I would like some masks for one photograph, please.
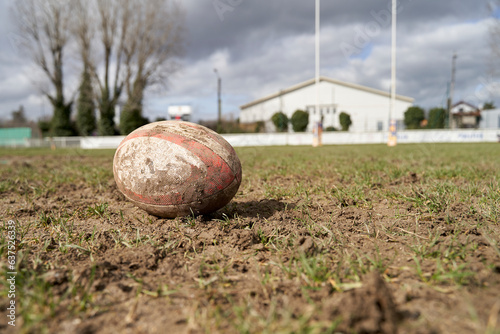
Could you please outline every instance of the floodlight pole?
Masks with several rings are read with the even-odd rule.
[[[389,127],[388,146],[396,146],[397,138],[396,130],[396,126],[395,122],[393,118],[394,116],[396,97],[396,39],[397,9],[397,0],[392,0],[392,28],[391,51],[391,87],[389,115]]]
[[[214,67],[214,71],[217,77],[217,92],[218,110],[218,116],[217,127],[217,131],[220,131],[221,127],[221,77],[220,77],[217,69],[215,68]]]
[[[445,122],[445,127],[447,128],[451,128],[450,120],[452,104],[453,102],[453,98],[455,85],[456,65],[457,54],[455,53],[454,52],[452,59],[452,67],[451,80],[449,89],[449,93],[447,101],[447,106]]]
[[[317,111],[320,119],[318,123],[315,119],[313,127],[313,146],[322,146],[322,125],[323,117],[322,112],[320,108],[320,0],[316,0],[315,9],[315,73],[315,79],[316,101],[315,111]]]
[[[320,76],[320,0],[316,0],[315,15],[316,19],[315,20],[315,31],[316,29],[315,38],[315,76],[316,98],[316,110],[321,118],[321,112],[319,106],[320,90],[319,92]]]

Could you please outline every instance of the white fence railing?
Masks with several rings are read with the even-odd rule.
[[[28,148],[33,147],[39,148],[43,147],[70,148],[80,148],[83,137],[59,137],[47,138],[49,137],[41,139],[26,139],[22,140],[18,139],[14,139],[10,141],[6,139],[2,139],[0,146],[3,147],[9,147],[13,148],[20,147],[24,147]]]
[[[493,130],[425,130],[403,131],[398,132],[398,143],[402,144],[419,143],[456,143],[479,142],[500,142],[500,129]],[[60,137],[40,139],[33,139],[27,140],[23,143],[16,142],[11,145],[3,145],[9,147],[46,147],[69,148],[96,149],[116,149],[125,136],[109,136],[107,137]],[[235,147],[262,146],[311,145],[313,140],[313,135],[310,133],[260,133],[256,134],[224,134],[223,136],[229,143]],[[352,132],[324,132],[322,138],[323,145],[375,144],[380,144],[387,143],[387,132],[381,132],[357,133]]]

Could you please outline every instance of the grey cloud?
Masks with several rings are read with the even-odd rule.
[[[314,75],[314,1],[295,0],[217,0],[229,4],[237,4],[232,11],[224,13],[222,22],[213,5],[213,0],[183,0],[186,14],[186,52],[183,69],[170,79],[169,91],[148,95],[154,102],[147,105],[147,113],[156,115],[172,103],[190,103],[197,107],[198,115],[215,115],[216,79],[212,68],[217,67],[223,78],[223,110],[236,112],[240,104],[308,79]],[[400,0],[401,7],[398,19],[398,93],[416,98],[416,103],[429,107],[441,104],[451,72],[451,55],[455,51],[459,54],[457,76],[456,97],[469,97],[495,79],[488,76],[487,18],[489,14],[485,2],[462,0],[437,1],[433,0]],[[321,74],[385,90],[389,90],[390,66],[390,26],[385,16],[391,0],[368,0],[346,1],[323,0],[321,14],[322,26]],[[365,31],[374,22],[379,23],[378,30],[365,41],[361,38],[362,44],[354,58],[346,57],[341,48],[342,43],[353,44],[359,38],[359,31]],[[0,24],[0,60],[16,57],[5,37],[8,32],[5,24]],[[30,91],[23,83],[23,88],[0,96],[0,102],[19,98],[19,105],[23,100],[22,96],[25,89],[26,98],[37,89]],[[497,98],[491,90],[479,96]],[[15,70],[21,66],[12,63],[7,66]],[[7,83],[0,77],[0,88]],[[359,53],[363,47],[367,47],[361,58]],[[0,75],[5,73],[0,63]]]
[[[288,36],[306,33],[314,34],[314,3],[309,1],[297,0],[252,1],[244,0],[230,12],[224,12],[224,21],[220,20],[211,0],[202,2],[196,0],[187,0],[188,8],[187,18],[189,23],[188,54],[190,60],[205,56],[215,49],[230,48],[232,56],[239,57],[252,54],[252,50],[256,51],[260,50],[267,45]],[[483,19],[488,14],[486,4],[463,0],[442,1],[426,0],[400,0],[400,13],[398,30],[405,30],[424,29],[429,23],[438,22],[451,22]],[[331,26],[340,29],[347,25],[362,25],[374,20],[373,12],[378,13],[386,10],[391,5],[391,0],[331,1],[322,0],[321,5],[321,11],[322,29]],[[219,0],[224,3],[230,3],[229,1]],[[191,4],[196,1],[196,5]],[[384,28],[389,29],[389,25]]]

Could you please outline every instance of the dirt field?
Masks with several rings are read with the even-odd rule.
[[[249,148],[237,150],[243,165],[243,182],[233,202],[213,215],[170,220],[153,217],[129,203],[116,188],[112,173],[113,151],[78,151],[0,150],[0,180],[0,264],[2,273],[0,309],[0,332],[16,332],[7,322],[8,290],[8,220],[15,220],[17,237],[16,282],[16,330],[35,333],[411,333],[500,333],[500,144],[401,145],[392,149],[382,146],[356,146]]]

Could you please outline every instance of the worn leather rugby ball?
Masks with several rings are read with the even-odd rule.
[[[152,215],[168,218],[193,214],[205,214],[216,211],[224,206],[234,197],[241,183],[242,171],[239,159],[232,146],[223,138],[212,130],[197,124],[179,121],[162,121],[148,124],[137,129],[128,135],[121,143],[115,153],[113,163],[114,177],[119,190],[132,202]]]

